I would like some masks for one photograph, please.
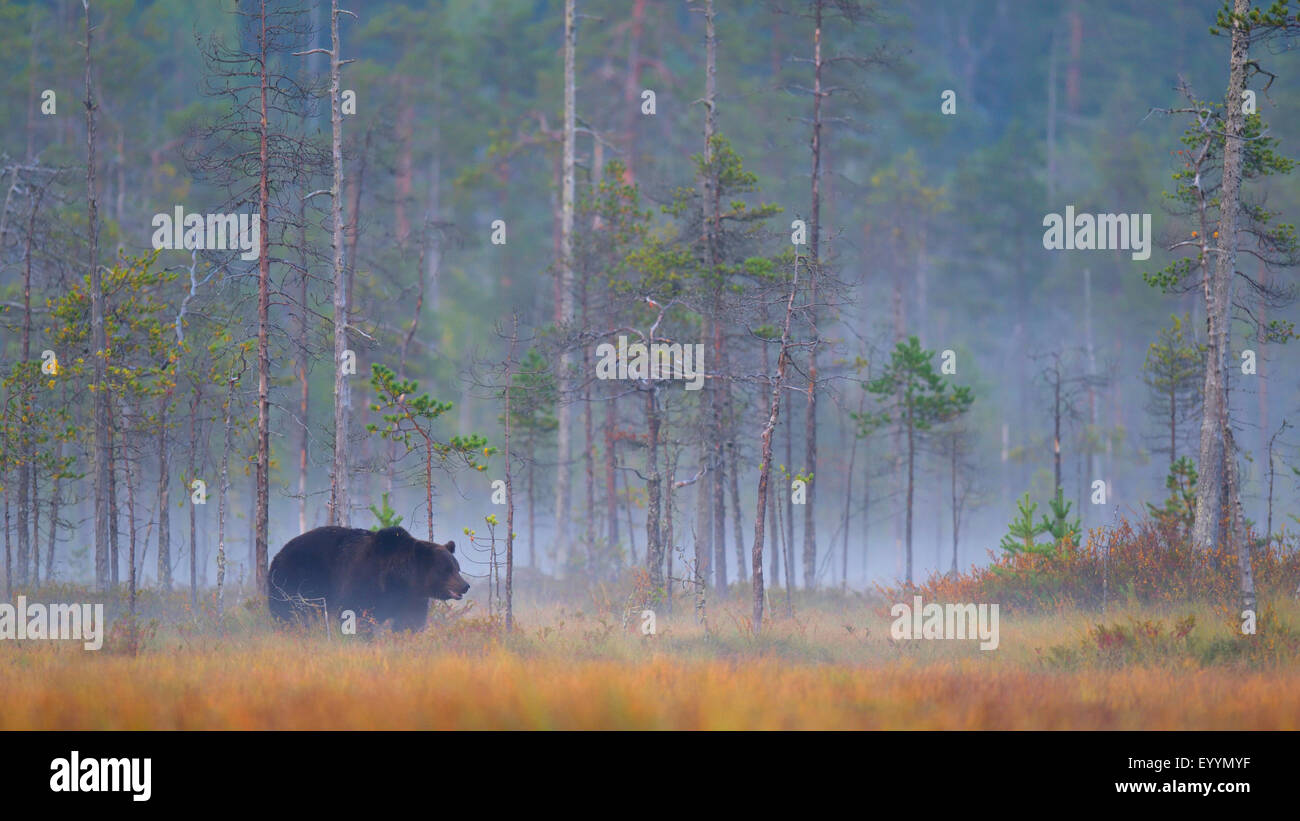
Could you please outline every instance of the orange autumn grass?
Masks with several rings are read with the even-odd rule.
[[[763,640],[746,636],[739,600],[730,611],[718,605],[712,635],[689,624],[663,618],[658,636],[645,637],[600,617],[552,608],[534,611],[519,634],[507,638],[483,621],[433,625],[423,634],[366,642],[270,632],[256,624],[236,625],[224,634],[160,635],[136,657],[120,652],[85,653],[67,646],[0,643],[0,729],[849,729],[1300,729],[1300,664],[1289,646],[1259,657],[1204,654],[1205,648],[1236,640],[1210,609],[1113,611],[1105,622],[1124,626],[1199,620],[1188,636],[1166,630],[1160,642],[1119,657],[1097,643],[1096,613],[1079,612],[1004,618],[1001,649],[987,654],[964,642],[892,642],[875,603],[861,600],[834,609],[807,607],[794,620],[777,620]],[[1297,608],[1284,604],[1278,623],[1297,624]]]
[[[1173,675],[1157,668],[1072,674],[989,669],[971,663],[888,669],[790,665],[774,660],[741,663],[683,661],[661,656],[641,662],[531,660],[499,650],[482,656],[359,658],[348,652],[292,658],[269,646],[234,654],[208,654],[180,662],[165,656],[104,659],[93,674],[68,666],[42,666],[16,678],[11,667],[0,678],[6,697],[0,726],[6,729],[782,729],[893,728],[930,729],[1300,729],[1300,673],[1241,674],[1222,670],[1190,670]]]

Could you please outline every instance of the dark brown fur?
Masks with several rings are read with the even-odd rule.
[[[276,555],[270,565],[268,599],[270,611],[283,624],[326,612],[331,620],[338,620],[344,611],[353,610],[360,625],[371,620],[378,625],[391,619],[394,630],[419,630],[425,625],[429,598],[460,599],[469,588],[454,557],[454,541],[442,544],[416,539],[400,526],[375,531],[329,526],[318,528],[291,539]]]

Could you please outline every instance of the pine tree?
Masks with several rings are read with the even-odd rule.
[[[932,361],[935,352],[923,349],[915,335],[896,345],[880,376],[866,384],[866,389],[886,406],[865,420],[869,424],[891,423],[898,426],[906,441],[906,495],[905,499],[906,577],[909,587],[913,582],[913,505],[915,493],[915,468],[916,454],[921,436],[938,424],[953,420],[968,410],[973,400],[969,387],[954,385],[935,372]]]

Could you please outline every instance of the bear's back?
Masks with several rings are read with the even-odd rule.
[[[322,526],[291,539],[273,558],[270,567],[270,580],[273,586],[305,595],[325,596],[332,593],[337,583],[340,569],[346,565],[350,554],[366,549],[370,531],[336,526]]]

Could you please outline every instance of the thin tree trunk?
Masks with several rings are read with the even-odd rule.
[[[20,448],[21,458],[19,463],[18,546],[20,577],[25,577],[27,554],[30,548],[33,561],[33,585],[39,585],[39,513],[35,475],[35,445],[26,424],[20,427]],[[23,310],[21,334],[21,361],[28,364],[31,360],[31,340],[32,312],[31,307],[32,251],[36,219],[45,188],[39,187],[33,203],[24,244],[23,285]],[[24,378],[19,384],[19,406],[24,417],[30,417],[33,413],[31,386]],[[28,539],[28,515],[29,505],[33,519],[30,543]],[[14,170],[16,185],[19,171]],[[0,244],[4,237],[0,233]]]
[[[196,525],[197,507],[191,496],[188,506],[189,510],[189,571],[191,613],[197,618],[198,599],[197,578],[197,529]],[[193,491],[192,485],[197,475],[197,418],[201,402],[201,382],[196,380],[190,411],[189,430],[189,463],[187,473],[190,485],[185,490],[191,495]]]
[[[574,171],[575,163],[574,147],[576,122],[575,103],[575,59],[576,37],[575,0],[565,0],[564,71],[564,122],[562,144],[561,220],[559,291],[556,308],[556,322],[566,326],[573,318],[573,236],[575,193]],[[570,356],[569,344],[565,344],[560,357],[558,382],[560,401],[558,409],[555,542],[557,557],[563,568],[568,550],[568,523],[570,508],[570,466],[571,404],[568,399]]]
[[[709,482],[706,480],[709,462],[707,442],[701,446],[700,462],[702,469],[705,473],[697,484],[696,503],[696,521],[694,537],[694,565],[695,609],[696,621],[707,628],[707,587],[710,577],[712,529]]]
[[[111,482],[111,450],[108,396],[106,385],[107,362],[104,353],[108,350],[105,323],[106,308],[102,280],[98,264],[98,227],[96,183],[96,133],[92,84],[90,3],[84,1],[84,75],[87,136],[87,213],[89,240],[87,265],[89,269],[92,310],[91,316],[93,376],[97,389],[94,395],[94,498],[96,583],[100,591],[106,589],[115,575],[116,550],[110,548],[110,534],[116,529],[110,525],[110,517],[109,490]],[[114,572],[110,573],[110,557],[113,561]]]
[[[506,512],[506,548],[505,627],[507,632],[513,631],[514,623],[513,594],[514,536],[514,511],[513,476],[511,458],[511,440],[512,432],[511,409],[511,394],[515,353],[518,337],[518,318],[517,314],[512,317],[512,333],[505,377],[504,440],[504,455],[507,511]]]
[[[1056,368],[1053,387],[1054,391],[1053,420],[1054,424],[1053,456],[1054,464],[1054,493],[1063,489],[1062,478],[1061,453],[1061,418],[1062,414],[1061,401],[1061,382],[1062,376],[1059,359],[1056,363]]]
[[[4,540],[6,592],[6,600],[13,601],[13,559],[10,535],[10,493],[7,482],[4,482]]]
[[[113,410],[111,402],[107,409],[107,419],[109,439],[109,460],[108,505],[110,525],[109,536],[109,545],[111,560],[111,584],[116,589],[120,582],[119,539],[120,516],[117,493],[117,435]]]
[[[217,578],[217,618],[219,624],[224,614],[224,588],[227,560],[225,542],[226,509],[230,486],[229,479],[229,458],[232,447],[232,416],[234,407],[237,378],[229,375],[224,411],[224,435],[222,452],[218,498],[217,554],[216,558]]]
[[[715,586],[719,594],[725,594],[728,587],[725,529],[726,522],[724,450],[720,442],[722,426],[721,416],[715,416],[713,432],[718,435],[712,448],[711,460],[715,467],[711,482],[713,511],[712,520],[714,531],[713,541],[714,547],[714,578]]]
[[[841,564],[841,590],[847,590],[849,527],[851,512],[852,486],[858,441],[857,436],[853,437],[845,480],[845,496],[844,513],[842,522],[843,534]],[[843,431],[843,424],[840,429]]]
[[[1243,23],[1232,24],[1229,81],[1226,99],[1233,102],[1226,106],[1225,139],[1219,200],[1218,248],[1214,258],[1213,274],[1204,284],[1208,338],[1208,352],[1203,395],[1203,407],[1198,466],[1197,505],[1192,534],[1193,544],[1202,549],[1214,547],[1214,536],[1237,500],[1223,498],[1226,462],[1232,457],[1223,444],[1230,434],[1227,412],[1227,392],[1226,367],[1230,314],[1229,291],[1236,267],[1243,154],[1242,136],[1245,120],[1240,102],[1245,87],[1248,56],[1248,33]],[[1249,11],[1249,0],[1234,0],[1234,13],[1243,16]],[[1247,579],[1242,575],[1243,599]]]
[[[618,507],[616,473],[615,467],[616,459],[616,440],[615,436],[617,420],[617,399],[611,397],[606,403],[604,418],[604,458],[606,497],[607,538],[609,547],[613,548],[619,541]]]
[[[781,489],[782,497],[786,503],[784,551],[785,549],[785,565],[788,596],[788,601],[792,602],[794,591],[797,583],[795,570],[796,566],[794,551],[794,518],[793,487],[786,486]],[[792,424],[793,408],[786,415],[785,424],[786,464],[789,470],[793,473],[793,428]],[[804,586],[808,586],[807,579]]]
[[[330,522],[345,527],[349,526],[350,510],[348,464],[350,401],[350,382],[342,367],[347,348],[348,293],[344,254],[341,71],[338,1],[332,0],[330,27],[331,34],[330,63],[331,137],[332,170],[331,185],[331,210],[334,289],[333,300],[334,394],[334,444],[331,479]]]
[[[909,402],[906,419],[907,449],[906,521],[905,526],[906,552],[906,578],[909,589],[913,586],[913,514],[915,443],[912,407]]]
[[[36,467],[33,462],[30,467],[30,489],[31,495],[30,499],[31,517],[31,549],[33,566],[32,571],[32,583],[33,589],[39,589],[41,580],[40,576],[39,521],[40,517],[39,494],[39,477]]]
[[[863,522],[861,530],[863,542],[862,546],[863,560],[862,564],[864,584],[869,583],[870,578],[868,570],[869,545],[870,508],[871,496],[870,489],[871,470],[870,443],[868,442],[864,449],[863,509]]]
[[[299,534],[308,531],[307,500],[310,431],[309,426],[310,394],[308,348],[308,320],[309,276],[305,252],[307,240],[305,201],[300,201],[299,222],[299,240],[300,260],[297,335],[297,377],[299,384],[298,477],[298,504]]]
[[[1096,402],[1096,366],[1092,320],[1092,294],[1090,269],[1085,267],[1084,274],[1085,296],[1085,343],[1088,371],[1088,428],[1089,434],[1085,439],[1087,446],[1087,462],[1088,474],[1086,478],[1087,482],[1097,479],[1096,450],[1092,435],[1096,430],[1097,421]],[[1086,527],[1090,517],[1080,497],[1079,514]],[[1085,483],[1081,481],[1079,491],[1082,495]],[[1171,461],[1174,450],[1171,446]]]
[[[808,314],[810,329],[809,363],[805,428],[805,470],[812,476],[807,483],[804,510],[803,556],[805,587],[812,590],[816,585],[816,563],[815,502],[817,470],[817,434],[816,419],[818,330],[817,325],[817,305],[820,276],[819,241],[820,225],[821,132],[822,76],[823,67],[822,54],[822,2],[815,2],[813,112],[811,147],[812,152],[810,233],[809,298]]]
[[[528,454],[527,487],[528,515],[529,547],[529,566],[536,569],[535,504],[535,497],[534,493],[535,483],[536,448],[533,438],[534,434],[529,430],[526,442]]]
[[[957,492],[957,445],[956,434],[954,434],[951,452],[950,475],[951,479],[950,490],[952,517],[952,560],[951,571],[955,576],[958,565],[958,540],[959,518]]]
[[[738,472],[738,462],[734,437],[734,418],[729,411],[728,416],[728,426],[729,432],[726,450],[728,458],[728,473],[732,503],[731,507],[733,516],[733,529],[737,562],[737,582],[743,582],[748,581],[748,577],[743,548],[744,543]],[[730,399],[727,406],[730,412]]]
[[[786,370],[790,340],[790,328],[793,311],[794,296],[798,286],[797,258],[787,303],[776,376],[771,390],[769,404],[769,415],[761,436],[761,454],[759,470],[758,497],[755,521],[755,536],[752,549],[752,624],[755,635],[761,632],[764,606],[764,589],[762,559],[763,535],[773,448],[772,441],[779,415],[781,394]]]
[[[584,545],[586,557],[589,563],[594,559],[595,545],[595,507],[594,450],[595,446],[593,424],[592,391],[591,379],[585,379],[583,386],[583,423],[585,439],[585,445],[583,453],[585,486],[585,502]],[[589,276],[584,270],[581,285],[581,322],[584,333],[588,328],[589,298]],[[589,346],[584,345],[582,349],[582,374],[591,374],[591,352]]]
[[[636,124],[639,113],[637,98],[640,89],[642,61],[640,57],[640,51],[646,8],[646,0],[634,0],[628,44],[628,59],[624,82],[624,118],[623,129],[625,137],[625,145],[623,154],[626,159],[624,183],[631,185],[635,180],[635,160],[640,156],[637,150],[637,132]]]
[[[127,499],[128,527],[128,578],[130,630],[129,648],[132,655],[136,654],[138,638],[136,612],[137,590],[136,546],[137,540],[136,521],[134,499],[134,479],[132,475],[130,455],[126,452],[125,443],[126,437],[124,434],[123,470],[124,468]],[[125,406],[122,415],[125,424],[128,419]]]
[[[646,527],[647,539],[646,565],[650,575],[651,591],[660,591],[663,586],[663,562],[662,545],[660,541],[661,491],[662,480],[659,470],[658,444],[660,424],[660,411],[657,400],[657,387],[652,383],[647,393],[646,412],[648,450],[647,505]]]
[[[404,249],[411,230],[407,209],[412,187],[412,144],[415,109],[409,98],[409,85],[408,78],[404,76],[399,78],[397,83],[400,97],[399,108],[394,131],[398,142],[396,169],[394,184],[395,236],[399,249]]]
[[[706,36],[704,152],[706,167],[703,180],[704,224],[706,261],[710,275],[716,278],[718,229],[718,180],[714,162],[713,144],[716,133],[716,42],[713,1],[705,0]],[[707,432],[706,460],[709,474],[705,483],[711,492],[710,511],[713,580],[718,591],[725,592],[727,585],[725,542],[725,495],[722,441],[722,408],[721,383],[715,382],[708,386],[708,407],[712,418],[704,425]],[[705,338],[713,341],[714,363],[721,363],[722,344],[721,309],[721,282],[714,285],[710,298],[712,307],[703,329]]]
[[[171,397],[170,387],[160,399],[158,444],[159,450],[158,503],[158,541],[157,574],[159,587],[164,591],[170,590],[172,583],[172,569],[170,549],[170,507],[168,496],[169,473],[167,428],[168,408]]]
[[[1239,474],[1237,465],[1236,450],[1231,429],[1226,430],[1225,444],[1228,500],[1233,507],[1229,514],[1231,522],[1231,541],[1236,553],[1239,578],[1239,590],[1242,610],[1256,613],[1256,593],[1253,575],[1251,545],[1249,540],[1239,493]]]
[[[771,552],[772,572],[772,588],[779,588],[781,584],[781,558],[782,554],[779,524],[780,498],[778,495],[769,506],[769,541],[768,548]],[[763,348],[763,373],[770,373],[770,355],[766,344]]]
[[[269,44],[267,38],[266,0],[260,6],[261,15],[259,77],[260,104],[259,139],[259,191],[258,198],[260,229],[258,267],[258,400],[257,404],[256,489],[254,515],[254,582],[258,593],[266,594],[267,542],[269,519],[269,412],[270,408],[269,303],[270,228],[269,223],[269,183],[268,56]]]
[[[670,451],[667,482],[666,486],[664,547],[666,568],[665,573],[664,600],[667,611],[671,613],[673,605],[673,563],[675,547],[674,512],[674,503],[676,487],[676,468],[680,450],[674,446]]]
[[[57,468],[53,475],[50,506],[51,510],[46,561],[46,579],[48,584],[54,580],[56,536],[59,520],[59,511],[61,499],[61,470]],[[55,458],[56,465],[62,466],[64,443],[60,439],[56,445]]]

